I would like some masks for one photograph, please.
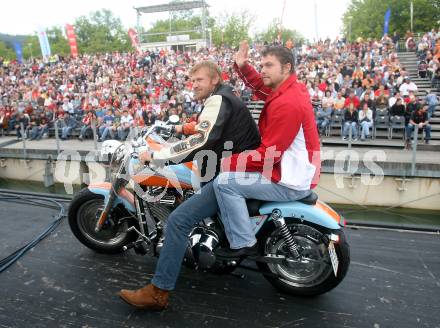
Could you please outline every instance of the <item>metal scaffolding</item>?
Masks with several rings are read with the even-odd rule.
[[[205,45],[209,44],[208,43],[207,34],[207,23],[206,21],[207,7],[209,7],[205,0],[199,0],[195,1],[179,2],[164,4],[141,7],[135,7],[137,14],[137,24],[136,28],[138,33],[141,44],[149,46],[149,42],[145,43],[144,41],[148,36],[157,35],[168,35],[184,33],[197,32],[202,34],[202,39]],[[148,14],[162,12],[172,12],[192,10],[193,9],[201,9],[202,15],[202,26],[199,28],[189,30],[179,31],[171,31],[171,14],[170,17],[170,32],[142,33],[140,20],[142,14]],[[163,46],[170,45],[181,45],[182,41],[177,42],[161,42],[156,44]],[[196,40],[192,40],[193,43]],[[188,43],[192,43],[189,40]]]

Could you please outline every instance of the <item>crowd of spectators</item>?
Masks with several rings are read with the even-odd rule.
[[[132,53],[116,53],[96,55],[83,55],[77,58],[60,57],[50,62],[35,59],[23,64],[4,62],[0,57],[0,130],[8,132],[16,130],[17,139],[24,137],[37,140],[52,134],[56,125],[60,139],[65,140],[72,137],[72,132],[76,130],[78,139],[91,138],[94,126],[99,141],[110,139],[125,140],[132,129],[152,125],[157,119],[166,120],[169,115],[178,114],[182,122],[195,121],[203,105],[192,98],[192,86],[188,74],[193,64],[204,59],[214,60],[221,67],[223,80],[231,85],[236,93],[245,100],[256,100],[250,91],[236,75],[232,67],[234,50],[222,47],[183,52],[164,49],[144,52],[139,55]],[[396,50],[397,40],[386,35],[381,40],[359,39],[352,43],[348,43],[341,39],[319,41],[314,44],[295,45],[291,39],[285,43],[294,53],[298,79],[306,85],[316,114],[317,126],[321,134],[328,134],[333,122],[340,122],[343,140],[350,136],[354,139],[366,140],[370,137],[377,118],[386,116],[389,124],[400,121],[405,125],[408,139],[414,126],[418,125],[424,129],[426,142],[431,138],[429,120],[438,101],[436,94],[431,92],[423,99],[416,97],[417,87],[411,80],[406,68],[400,63]],[[414,44],[420,60],[420,75],[429,76],[433,82],[433,90],[439,86],[440,31],[432,30]],[[253,44],[250,53],[250,63],[259,67],[261,49],[266,44]],[[424,72],[423,63],[427,66]]]
[[[98,55],[85,55],[76,59],[59,57],[55,61],[48,63],[38,60],[23,64],[10,63],[6,65],[0,61],[0,128],[6,131],[16,130],[17,137],[21,138],[21,122],[24,126],[27,138],[39,139],[48,134],[57,124],[60,139],[68,139],[75,128],[79,129],[79,139],[90,137],[93,121],[100,139],[113,138],[125,139],[130,129],[152,124],[157,119],[166,120],[169,114],[179,114],[183,122],[194,120],[202,105],[193,100],[188,72],[193,63],[207,57],[217,61],[226,59],[225,51],[203,51],[191,53],[183,53],[162,50],[147,52],[139,56],[132,53],[124,54],[117,53]],[[223,75],[228,78],[226,70]]]
[[[347,44],[339,40],[327,40],[310,47],[305,48],[298,57],[298,78],[307,85],[316,114],[317,126],[321,134],[329,133],[330,127],[341,125],[342,138],[347,139],[350,135],[354,141],[359,138],[362,142],[372,136],[372,130],[379,121],[383,127],[401,125],[407,140],[410,138],[415,125],[425,130],[425,142],[429,142],[431,128],[429,122],[438,103],[438,98],[435,92],[439,88],[434,83],[426,95],[420,96],[417,85],[413,82],[407,69],[400,61],[397,54],[398,38],[391,38],[386,35],[380,40],[366,40],[358,39],[354,44]],[[439,74],[440,43],[440,32],[432,30],[417,41],[415,45],[419,49],[417,53],[425,58],[429,58],[429,76],[435,76]],[[410,38],[414,39],[413,35],[407,35],[406,40]]]

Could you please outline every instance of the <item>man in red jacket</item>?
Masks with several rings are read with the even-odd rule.
[[[298,82],[294,70],[294,62],[292,54],[288,49],[280,46],[268,47],[262,52],[261,74],[248,64],[248,45],[243,41],[236,55],[234,67],[247,86],[253,89],[255,94],[266,103],[259,119],[259,129],[261,137],[261,144],[257,149],[233,155],[222,162],[223,171],[214,182],[214,189],[220,210],[230,248],[217,250],[217,255],[226,258],[239,258],[258,254],[256,240],[247,210],[246,199],[256,199],[268,201],[293,201],[307,197],[318,182],[320,170],[320,144],[313,111],[308,92],[304,84]]]

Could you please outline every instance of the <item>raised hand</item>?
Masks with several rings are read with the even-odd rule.
[[[247,63],[248,59],[248,52],[249,48],[247,40],[245,40],[240,43],[239,50],[235,53],[234,58],[235,62],[240,68],[244,66]]]

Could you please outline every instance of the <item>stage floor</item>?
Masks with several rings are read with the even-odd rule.
[[[395,327],[440,327],[440,259],[440,235],[364,229],[347,229],[352,261],[347,277],[336,289],[319,297],[308,299],[297,298],[279,293],[258,273],[240,269],[236,271],[247,276],[243,279],[232,276],[218,276],[183,268],[176,290],[171,294],[170,308],[163,312],[148,312],[135,310],[120,300],[116,293],[122,288],[135,289],[147,283],[154,272],[156,259],[136,255],[132,252],[114,256],[98,254],[84,247],[71,234],[65,218],[60,226],[48,237],[6,271],[0,274],[0,327],[202,327],[368,327],[372,328]],[[52,221],[56,211],[0,201],[0,258],[5,257],[38,234]]]

